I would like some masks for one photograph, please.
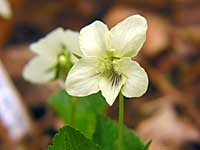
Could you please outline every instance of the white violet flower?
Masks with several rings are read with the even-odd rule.
[[[12,12],[9,1],[7,0],[0,0],[0,16],[1,16],[7,19],[11,18],[12,14]]]
[[[65,32],[62,28],[58,28],[53,31],[37,42],[34,43],[30,45],[30,49],[35,53],[37,54],[36,56],[31,59],[25,67],[23,71],[23,77],[27,80],[34,83],[45,83],[52,80],[57,79],[65,80],[66,78],[67,73],[71,67],[72,66],[71,62],[73,56],[74,57],[71,53],[72,53],[79,56],[81,53],[79,49],[78,38],[79,34],[80,33],[69,30],[65,30]]]
[[[146,91],[148,86],[148,77],[146,73],[142,67],[136,62],[131,60],[132,57],[137,55],[137,54],[143,45],[146,39],[147,23],[146,19],[139,15],[133,15],[119,23],[110,30],[108,28],[105,24],[99,21],[96,21],[89,25],[83,28],[80,32],[79,41],[80,49],[84,55],[71,69],[68,74],[65,85],[67,91],[70,95],[77,96],[86,96],[96,92],[100,91],[105,98],[108,104],[111,105],[113,104],[120,91],[121,91],[124,96],[129,97],[139,97],[143,95]]]

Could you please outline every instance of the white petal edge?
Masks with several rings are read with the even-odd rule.
[[[131,57],[136,56],[139,51],[143,45],[146,39],[147,23],[146,19],[143,17],[139,15],[132,15],[121,22],[119,23],[111,29],[111,42],[112,48],[116,50],[115,52],[115,56],[118,57]]]
[[[38,41],[30,45],[30,49],[34,52],[43,57],[47,57],[52,59],[56,59],[58,54],[59,54],[62,49],[62,45],[64,44],[65,46],[65,42],[67,39],[67,37],[63,29],[61,28],[56,28],[56,29],[52,31],[43,38],[42,38]]]
[[[91,56],[104,57],[106,54],[106,52],[109,48],[110,37],[110,33],[106,25],[103,23],[99,21],[96,21],[91,24],[81,29],[79,39],[80,48],[84,55],[87,56]]]
[[[99,91],[99,81],[101,77],[98,73],[99,72],[99,68],[102,63],[103,60],[99,59],[101,58],[93,57],[83,57],[85,58],[81,58],[71,69],[68,74],[65,84],[66,91],[71,95],[74,96],[87,96],[91,94],[96,93]]]
[[[53,66],[55,62],[52,62],[51,60],[38,56],[37,56],[33,58],[25,65],[23,72],[23,75],[24,79],[30,82],[40,84],[45,83],[53,79],[54,77],[54,72],[48,72],[47,70]]]
[[[81,57],[83,56],[83,54],[80,49],[79,44],[79,40],[78,42],[79,38],[79,32],[73,31],[69,29],[67,29],[66,31],[65,29],[66,37],[65,44],[67,48],[67,50],[71,51],[70,52],[75,54]]]
[[[112,82],[108,79],[104,77],[104,79],[103,77],[99,84],[100,89],[102,94],[105,98],[107,103],[111,106],[114,102],[119,94],[120,91],[122,86],[125,82],[125,78],[122,78],[117,86],[112,86]]]
[[[12,15],[12,11],[8,0],[0,0],[0,15],[5,18],[8,19],[10,19]]]
[[[125,75],[126,79],[126,81],[121,90],[123,95],[127,97],[139,97],[143,95],[147,90],[148,86],[148,78],[147,74],[143,68],[136,62],[131,60],[131,58],[124,58],[119,61],[119,63],[121,72]]]

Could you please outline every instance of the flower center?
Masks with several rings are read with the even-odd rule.
[[[72,64],[70,60],[70,54],[67,50],[67,49],[64,44],[61,44],[61,48],[62,48],[61,52],[58,54],[56,64],[49,68],[47,71],[53,71],[55,74],[54,79],[61,79],[65,80],[66,77],[68,72],[72,66]]]
[[[103,72],[102,72],[105,77],[111,82],[112,86],[117,86],[119,84],[122,77],[122,74],[119,70],[118,64],[116,60],[117,59],[112,59],[114,60],[106,60],[104,66],[105,64],[104,68]]]

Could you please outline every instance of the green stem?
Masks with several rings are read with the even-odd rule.
[[[119,98],[119,111],[118,126],[118,150],[123,150],[123,129],[124,115],[124,95],[123,97],[122,93],[120,93]]]
[[[72,101],[71,112],[71,116],[70,125],[73,126],[74,126],[75,122],[76,112],[77,98],[78,97],[73,97],[73,95],[71,99]]]

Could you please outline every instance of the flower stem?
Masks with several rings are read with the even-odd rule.
[[[77,97],[72,96],[71,100],[72,100],[71,112],[71,116],[70,125],[73,126],[74,126],[75,122],[76,112],[77,98]]]
[[[123,129],[124,115],[124,95],[123,97],[122,93],[120,93],[119,98],[119,112],[118,116],[119,114],[118,123],[118,150],[123,150]]]

